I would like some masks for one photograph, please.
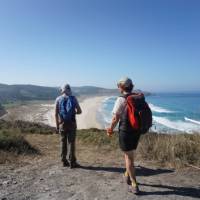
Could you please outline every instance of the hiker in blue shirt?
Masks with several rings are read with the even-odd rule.
[[[61,95],[56,99],[55,104],[55,116],[57,133],[60,133],[61,137],[61,159],[63,163],[63,166],[66,167],[74,168],[79,166],[76,161],[76,157],[75,153],[76,147],[75,149],[76,131],[77,127],[76,120],[76,114],[81,114],[82,112],[80,106],[76,97],[72,95],[72,93],[71,88],[69,84],[65,84],[61,89]],[[67,161],[67,153],[70,153],[69,154],[68,158],[69,158]],[[69,152],[68,151],[69,148]]]

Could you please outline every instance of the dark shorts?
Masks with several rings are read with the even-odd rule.
[[[139,133],[129,132],[125,132],[120,130],[119,133],[119,144],[122,151],[127,151],[136,150],[136,148],[137,148],[140,136],[140,134]]]

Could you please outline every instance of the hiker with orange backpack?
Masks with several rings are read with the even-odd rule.
[[[61,89],[61,95],[56,99],[55,106],[55,116],[57,133],[60,133],[61,137],[61,158],[64,167],[68,167],[73,168],[79,167],[79,165],[76,161],[76,157],[75,153],[76,147],[75,149],[76,131],[77,126],[76,121],[76,114],[81,114],[82,112],[80,106],[76,97],[72,95],[72,93],[71,88],[69,84],[65,84]],[[68,148],[69,150],[69,160],[68,162],[67,158]]]
[[[125,164],[126,170],[124,174],[125,179],[127,184],[130,185],[131,191],[136,194],[140,193],[139,192],[139,188],[136,179],[134,163],[134,150],[136,150],[141,134],[146,133],[152,124],[152,114],[150,109],[148,105],[145,101],[144,95],[141,93],[132,93],[133,88],[134,86],[131,79],[126,77],[120,80],[117,85],[122,96],[118,97],[116,101],[112,112],[113,114],[112,121],[110,126],[107,130],[107,135],[110,136],[113,134],[114,129],[119,121],[119,144],[121,149],[124,153],[125,159]]]

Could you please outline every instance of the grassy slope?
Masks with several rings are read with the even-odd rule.
[[[6,112],[5,108],[1,105],[1,102],[0,105],[0,117],[4,115]]]
[[[33,100],[55,100],[55,99],[59,94],[60,96],[59,88],[53,87],[48,87],[32,85],[12,85],[0,84],[0,102],[6,106],[10,104],[15,103],[19,104],[21,102]],[[90,86],[86,86],[84,87],[72,87],[73,94],[77,96],[81,96],[106,95],[118,95],[118,90],[116,89],[108,89]]]
[[[195,134],[189,135],[187,134],[171,135],[150,133],[141,137],[137,152],[138,152],[138,158],[142,160],[149,160],[158,162],[169,166],[183,166],[186,164],[191,164],[195,165],[200,166],[200,134]],[[37,134],[39,138],[40,136],[39,134],[45,135],[49,135],[54,133],[54,128],[49,127],[45,125],[27,122],[18,121],[11,123],[12,122],[7,122],[0,120],[0,154],[7,152],[18,154],[30,154],[40,153],[39,149],[33,147],[31,143],[26,139],[26,135]],[[83,144],[84,148],[88,146],[94,146],[100,150],[105,149],[109,150],[118,149],[118,141],[117,134],[114,134],[111,138],[107,137],[104,130],[92,129],[87,130],[78,130],[77,139],[79,143]],[[6,159],[4,160],[0,160],[2,164]]]

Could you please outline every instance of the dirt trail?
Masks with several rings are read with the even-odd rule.
[[[59,154],[59,149],[58,136],[54,135],[46,136],[37,136],[33,135],[26,138],[30,141],[41,151],[41,155],[37,156],[27,156],[23,157],[23,163],[19,163],[10,165],[0,165],[0,199],[20,199],[63,200],[63,199],[72,200],[113,200],[148,199],[152,200],[161,199],[200,199],[200,171],[193,169],[186,169],[177,171],[170,169],[159,168],[152,164],[147,163],[137,162],[136,166],[138,181],[140,185],[141,195],[137,196],[129,192],[127,185],[123,182],[122,174],[124,170],[122,154],[118,151],[114,152],[107,152],[104,150],[100,150],[97,148],[88,147],[78,144],[77,154],[79,159],[79,163],[83,166],[81,168],[71,169],[62,167],[58,156]]]

